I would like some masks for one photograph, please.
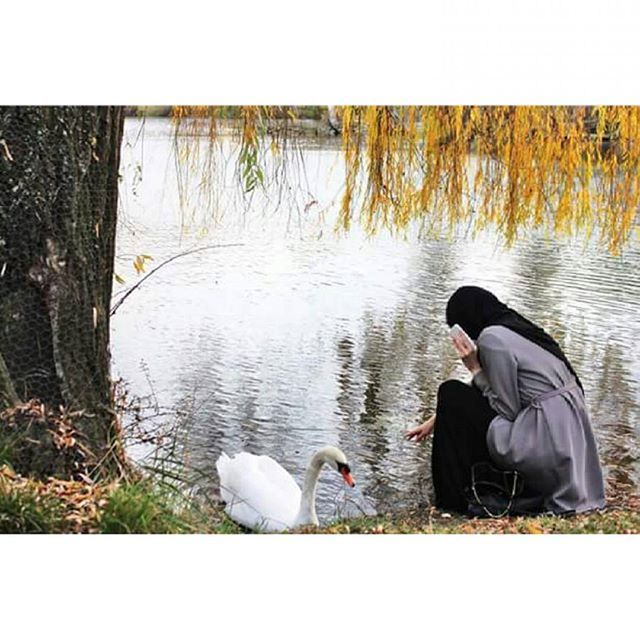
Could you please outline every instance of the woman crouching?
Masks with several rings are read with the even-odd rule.
[[[581,512],[604,507],[605,503],[603,477],[581,383],[568,360],[555,340],[542,329],[501,302],[490,292],[480,287],[460,287],[449,300],[446,312],[447,325],[457,324],[476,342],[477,350],[460,338],[453,338],[455,347],[473,377],[471,386],[455,380],[444,382],[438,390],[436,415],[407,433],[407,438],[420,442],[433,432],[432,471],[436,507],[465,514],[468,509],[467,490],[471,482],[471,468],[475,463],[488,462],[502,469],[518,471],[522,475],[529,504],[536,505],[535,511],[559,513]]]

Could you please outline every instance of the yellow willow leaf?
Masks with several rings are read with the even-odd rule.
[[[133,264],[137,274],[144,272],[144,260],[139,256],[137,256],[134,261]]]

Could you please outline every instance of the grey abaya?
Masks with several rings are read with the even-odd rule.
[[[525,486],[544,497],[544,508],[555,513],[584,511],[605,506],[604,485],[594,437],[583,394],[564,362],[548,351],[504,326],[494,325],[483,329],[476,340],[483,370],[474,376],[473,383],[481,391],[498,415],[491,421],[487,434],[487,445],[492,461],[502,468],[519,470],[525,480]]]

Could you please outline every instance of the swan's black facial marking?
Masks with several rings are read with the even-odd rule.
[[[337,462],[337,468],[339,472],[343,474],[346,473],[350,473],[350,468],[348,464]]]
[[[352,478],[349,465],[345,463],[337,462],[337,466],[338,470],[341,474],[347,484],[351,487],[355,486],[355,482]]]

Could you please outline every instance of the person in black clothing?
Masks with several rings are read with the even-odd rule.
[[[478,347],[460,338],[453,338],[454,347],[473,376],[472,385],[452,380],[443,383],[438,390],[436,414],[418,427],[407,432],[406,437],[419,443],[433,433],[432,472],[436,506],[441,509],[467,513],[467,492],[471,479],[471,468],[475,463],[487,462],[498,468],[518,471],[523,478],[528,497],[539,504],[539,509],[556,513],[578,512],[604,507],[604,487],[601,469],[581,382],[557,342],[542,329],[501,302],[490,292],[478,287],[460,287],[447,303],[446,319],[449,326],[459,324]]]

